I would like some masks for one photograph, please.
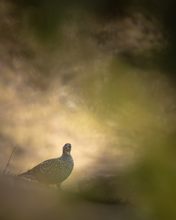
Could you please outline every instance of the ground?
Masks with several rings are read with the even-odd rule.
[[[87,220],[91,219],[112,220],[127,220],[138,219],[131,204],[118,202],[116,203],[103,203],[101,202],[88,200],[80,195],[65,191],[66,190],[59,190],[54,187],[47,187],[40,184],[20,179],[18,177],[6,176],[0,176],[0,191],[1,196],[0,207],[0,219],[5,220],[3,219],[9,220],[34,219],[43,220],[48,219],[52,220],[59,219],[68,219]]]

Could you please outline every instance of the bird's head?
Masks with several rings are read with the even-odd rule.
[[[66,143],[63,147],[63,154],[70,154],[71,150],[71,144],[70,143]]]

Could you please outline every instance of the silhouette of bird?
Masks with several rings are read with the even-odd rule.
[[[68,178],[72,171],[74,166],[74,162],[70,153],[71,151],[71,144],[67,143],[63,146],[63,152],[61,157],[51,159],[44,161],[26,172],[23,173],[18,176],[23,177],[32,180],[36,180],[39,182],[47,184],[55,184],[59,187],[61,182]]]

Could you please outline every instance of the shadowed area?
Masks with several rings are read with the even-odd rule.
[[[49,189],[44,186],[35,183],[29,182],[24,181],[14,177],[5,177],[5,178],[1,176],[0,180],[1,196],[1,208],[0,215],[2,219],[39,219],[52,219],[52,220],[60,218],[65,219],[91,219],[129,219],[129,217],[132,219],[139,219],[135,216],[133,208],[129,205],[125,204],[116,204],[112,205],[97,203],[93,203],[86,200],[80,197],[79,195],[67,193],[63,191],[59,191],[54,188],[49,188]]]

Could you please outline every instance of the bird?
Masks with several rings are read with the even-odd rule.
[[[72,147],[70,143],[66,143],[63,147],[63,151],[61,156],[60,157],[47,160],[40,163],[31,169],[25,172],[18,175],[19,177],[23,177],[28,179],[37,181],[48,185],[53,184],[53,185],[57,185],[59,189],[61,183],[69,177],[72,171],[74,166],[74,162],[72,157],[71,154],[71,149]]]

